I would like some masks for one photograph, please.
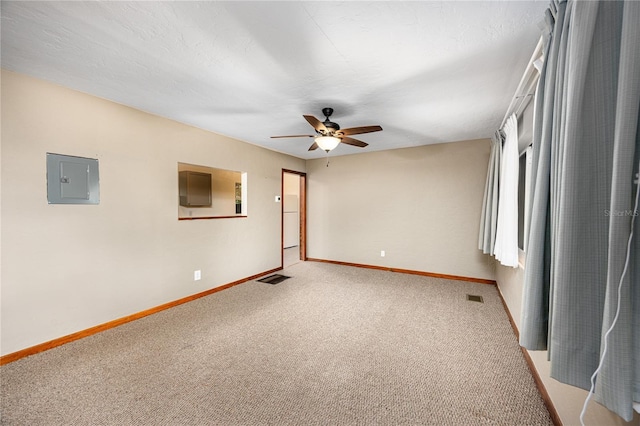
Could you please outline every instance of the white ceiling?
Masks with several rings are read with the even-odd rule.
[[[333,120],[344,128],[380,124],[383,132],[355,136],[371,145],[363,149],[340,144],[330,155],[338,155],[490,137],[500,124],[541,33],[538,27],[549,1],[511,1],[263,2],[129,2],[2,1],[1,67],[43,79],[165,117],[302,158],[317,158],[326,155],[322,150],[307,152],[311,138],[269,139],[271,135],[313,134],[313,129],[301,116],[308,113],[322,119],[321,108],[334,107]]]

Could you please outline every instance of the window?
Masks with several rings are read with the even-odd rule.
[[[524,252],[527,244],[527,237],[526,230],[528,229],[529,219],[530,188],[531,175],[532,147],[528,146],[520,155],[519,160],[518,202],[518,246],[521,251]]]

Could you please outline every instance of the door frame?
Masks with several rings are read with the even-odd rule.
[[[301,172],[288,169],[282,169],[281,180],[281,230],[281,268],[284,267],[284,187],[284,174],[294,174],[300,176],[300,188],[299,211],[299,223],[300,231],[299,252],[300,260],[305,261],[307,260],[307,249],[306,245],[307,239],[307,176],[306,172]]]

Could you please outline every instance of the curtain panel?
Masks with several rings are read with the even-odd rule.
[[[534,178],[524,284],[520,343],[530,350],[547,350],[551,365],[551,376],[559,381],[586,389],[591,388],[591,377],[601,363],[595,386],[595,399],[628,421],[633,418],[632,403],[640,398],[640,218],[634,221],[640,151],[639,115],[640,99],[640,2],[578,1],[554,0],[546,14],[547,30],[544,65],[537,90],[533,145],[533,168]],[[605,336],[615,320],[615,326],[606,339],[607,352],[604,358]],[[635,236],[629,245],[632,223]]]
[[[485,254],[493,255],[494,251],[497,223],[498,201],[500,175],[501,155],[503,139],[502,135],[500,131],[496,131],[491,141],[490,157],[489,161],[482,209],[480,226],[478,247]]]
[[[496,236],[494,251],[496,259],[503,265],[513,267],[518,267],[518,192],[519,166],[518,137],[517,117],[513,113],[507,120],[503,129],[505,135],[500,166],[500,179]]]

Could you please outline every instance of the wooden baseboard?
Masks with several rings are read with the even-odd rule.
[[[496,281],[492,280],[469,277],[436,273],[388,267],[353,263],[315,258],[306,258],[307,261],[321,262],[362,268],[381,270],[391,272],[410,274],[454,280],[465,281],[483,284],[497,285]]]
[[[534,364],[527,350],[523,347],[519,346],[525,360],[527,364],[538,389],[542,397],[546,407],[555,426],[563,426],[563,424],[558,413]],[[512,316],[508,307],[498,286],[496,286],[497,291],[505,311],[507,315],[516,339],[519,340],[519,331]]]
[[[83,330],[15,352],[0,357],[0,365],[7,364],[28,356],[36,354],[98,333],[118,326],[156,313],[215,293],[277,271],[283,269],[279,267],[229,283],[189,296],[170,302],[124,317]]]

